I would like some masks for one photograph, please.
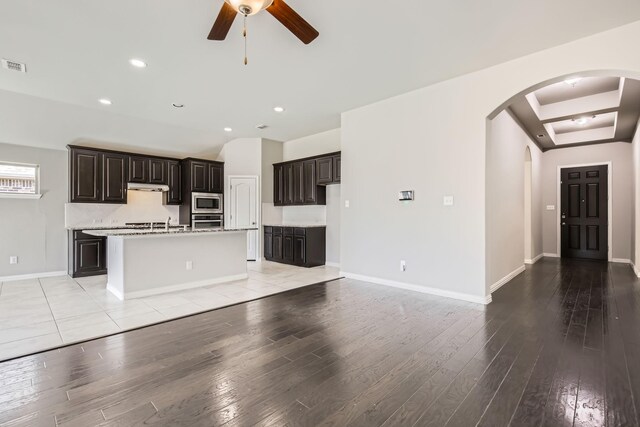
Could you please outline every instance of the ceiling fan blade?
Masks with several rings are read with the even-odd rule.
[[[306,21],[282,0],[275,0],[266,10],[271,14],[305,44],[308,44],[318,37],[319,33]]]
[[[217,18],[214,24],[208,37],[208,40],[224,40],[226,37],[237,14],[237,12],[227,3],[223,1],[223,5]]]

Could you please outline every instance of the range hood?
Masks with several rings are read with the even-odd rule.
[[[127,190],[145,191],[152,192],[169,192],[169,186],[167,185],[157,184],[135,183],[127,183]]]

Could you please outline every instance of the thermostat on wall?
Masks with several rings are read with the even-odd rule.
[[[399,194],[399,201],[410,201],[414,200],[414,191],[412,190],[409,190],[405,191],[400,191]]]

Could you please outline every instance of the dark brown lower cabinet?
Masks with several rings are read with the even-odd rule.
[[[107,268],[106,237],[98,237],[89,235],[84,233],[80,230],[71,230],[69,234],[69,263],[68,272],[71,277],[81,277],[99,275],[107,274]]]
[[[282,263],[307,267],[312,267],[324,265],[326,260],[326,227],[288,227],[264,226],[264,255],[266,260]]]

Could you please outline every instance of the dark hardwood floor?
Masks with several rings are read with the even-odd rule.
[[[445,426],[637,426],[640,394],[640,283],[628,265],[546,259],[535,265],[494,294],[494,302],[487,307],[349,280],[342,280],[310,286],[267,298],[0,364],[0,426],[121,426],[144,425],[173,426]]]

